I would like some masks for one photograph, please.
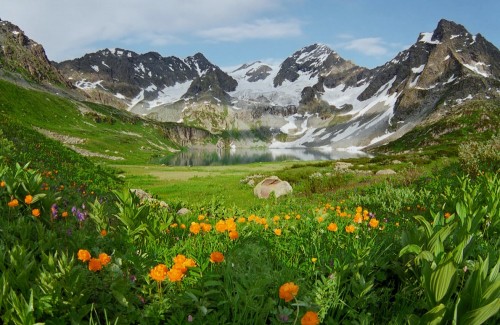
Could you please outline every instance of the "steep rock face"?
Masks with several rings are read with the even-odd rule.
[[[199,144],[212,135],[208,131],[200,129],[189,127],[182,125],[172,125],[163,128],[163,132],[165,136],[172,140],[181,145],[188,145]]]
[[[57,85],[61,85],[67,87],[72,87],[59,72],[50,62],[47,57],[43,46],[27,37],[23,31],[17,26],[9,22],[0,20],[0,68],[7,71],[19,73],[29,79],[39,82],[46,82]]]
[[[422,33],[415,45],[402,54],[415,57],[417,62],[407,63],[404,78],[395,90],[401,92],[395,111],[394,122],[406,121],[410,116],[418,116],[427,114],[441,101],[459,101],[469,96],[476,95],[482,97],[494,97],[498,94],[495,90],[498,86],[500,54],[499,50],[480,35],[472,35],[461,25],[442,19],[433,33]],[[419,52],[419,56],[413,54]],[[423,47],[426,51],[422,52]]]
[[[237,85],[236,80],[229,76],[218,67],[216,68],[210,68],[202,75],[194,80],[193,81],[186,92],[182,97],[185,98],[198,97],[201,95],[209,95],[218,100],[223,100],[224,104],[230,102],[230,97],[226,92],[234,91]]]

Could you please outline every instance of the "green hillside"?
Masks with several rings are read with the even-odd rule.
[[[168,125],[147,121],[131,114],[111,107],[85,102],[79,102],[60,96],[38,91],[25,89],[8,82],[0,80],[0,115],[25,126],[32,130],[60,139],[82,150],[87,150],[86,156],[108,157],[119,162],[131,163],[146,162],[154,155],[165,155],[171,149],[178,149],[178,146],[163,135],[162,129],[170,127]]]
[[[433,156],[457,156],[460,144],[471,141],[476,141],[480,142],[489,140],[498,133],[500,122],[500,100],[476,100],[445,109],[441,106],[442,118],[433,120],[417,126],[412,130],[400,138],[383,147],[375,149],[375,152],[382,153],[391,153],[395,154],[410,150],[415,151],[419,150],[421,153]]]

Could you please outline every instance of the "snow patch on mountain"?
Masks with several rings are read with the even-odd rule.
[[[422,72],[423,72],[424,68],[425,68],[426,64],[424,64],[418,67],[414,68],[411,69],[414,74],[418,74]]]
[[[360,94],[364,92],[370,83],[366,82],[356,87],[348,87],[347,89],[343,89],[346,87],[343,83],[334,88],[326,88],[321,98],[327,102],[328,104],[333,105],[339,108],[345,105],[353,105],[353,110],[346,113],[347,114],[351,114],[359,111],[367,104],[363,102],[358,100],[357,98]]]
[[[442,43],[437,40],[432,40],[433,34],[432,32],[422,32],[424,33],[420,33],[420,36],[418,41],[420,42],[432,44],[438,45],[436,44],[441,44]]]
[[[238,99],[235,104],[241,101],[260,103],[267,101],[269,105],[281,106],[298,105],[301,98],[301,92],[305,87],[314,85],[317,81],[317,77],[311,79],[310,73],[299,71],[299,77],[293,82],[286,80],[279,87],[274,87],[273,81],[279,71],[279,66],[266,65],[271,68],[270,73],[265,79],[252,82],[248,80],[250,73],[259,67],[255,67],[256,63],[253,63],[228,73],[239,83],[234,92],[229,92],[230,96]]]
[[[482,62],[476,62],[472,61],[471,64],[466,64],[464,63],[463,65],[470,70],[485,77],[490,77],[489,73],[486,71],[485,70],[486,64]]]
[[[77,81],[75,84],[76,87],[82,89],[82,90],[95,89],[98,87],[105,89],[102,85],[103,80],[99,80],[94,82],[87,81],[86,79],[82,79],[84,80]]]

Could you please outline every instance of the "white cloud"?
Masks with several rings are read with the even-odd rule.
[[[340,44],[340,47],[348,50],[352,50],[369,56],[381,56],[385,55],[389,52],[388,45],[379,37],[374,37],[370,38],[364,38],[354,39],[344,43]]]
[[[198,35],[214,41],[227,41],[231,42],[249,39],[271,39],[289,37],[298,36],[302,33],[299,21],[295,20],[281,22],[267,19],[263,19],[248,23],[243,23],[235,25],[219,27],[199,32]]]
[[[279,13],[285,2],[290,0],[163,0],[91,0],[79,1],[57,0],[16,0],[14,1],[1,1],[0,6],[1,18],[20,26],[28,36],[43,44],[47,51],[49,58],[57,60],[84,54],[83,50],[106,44],[105,46],[113,46],[118,43],[147,45],[154,49],[154,46],[187,42],[189,38],[202,36],[221,41],[235,41],[237,37],[231,37],[231,33],[242,33],[241,39],[257,37],[260,32],[261,37],[274,38],[300,34],[300,25],[290,20],[276,21],[257,18]]]

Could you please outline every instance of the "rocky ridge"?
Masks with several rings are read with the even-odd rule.
[[[24,31],[17,26],[7,21],[0,20],[0,67],[5,71],[18,74],[25,78],[38,82],[56,85],[61,85],[65,87],[72,87],[70,82],[54,67],[48,59],[42,45],[34,41],[25,35]]]

